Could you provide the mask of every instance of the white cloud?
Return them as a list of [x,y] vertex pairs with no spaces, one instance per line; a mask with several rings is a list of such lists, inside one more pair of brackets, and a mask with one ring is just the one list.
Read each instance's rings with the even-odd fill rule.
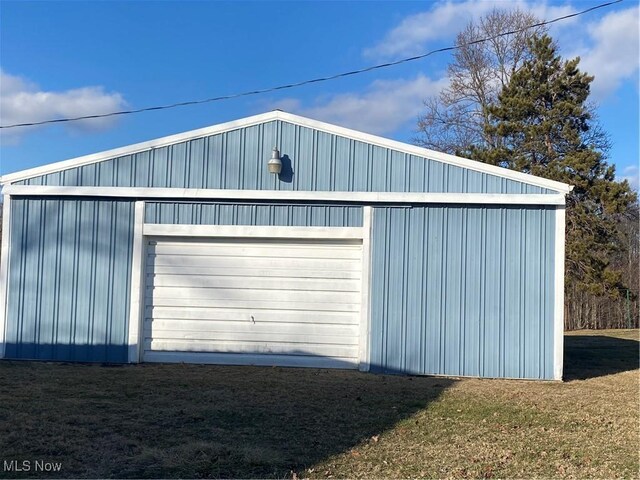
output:
[[388,58],[423,53],[427,43],[435,40],[452,38],[467,23],[472,19],[489,11],[495,6],[494,2],[483,2],[476,0],[470,0],[460,3],[445,2],[438,3],[430,10],[405,17],[397,26],[390,30],[378,44],[364,51],[366,57]]
[[[58,118],[69,117],[107,113],[119,110],[125,107],[126,103],[122,95],[116,92],[105,92],[104,88],[99,86],[93,86],[61,91],[45,91],[29,80],[19,76],[12,75],[0,70],[0,124],[6,125],[35,122]],[[104,129],[113,125],[115,121],[114,117],[101,118],[65,123],[65,127],[77,131],[95,131]],[[39,127],[21,127],[2,131],[2,142],[15,142],[24,134],[32,132]]]
[[337,94],[317,99],[314,105],[308,106],[303,105],[298,99],[289,98],[273,103],[271,108],[278,108],[312,118],[374,134],[389,134],[410,123],[415,124],[416,119],[422,108],[422,101],[427,97],[438,93],[446,84],[441,80],[433,80],[421,74],[412,79],[384,80],[373,81],[362,93],[353,92]]
[[632,79],[637,80],[638,71],[640,64],[639,37],[640,7],[635,7],[609,13],[596,22],[589,24],[586,29],[591,47],[582,47],[570,55],[571,59],[579,54],[581,58],[580,69],[595,76],[592,86],[592,92],[594,100],[602,100],[619,88],[625,80]]
[[[495,8],[502,9],[506,8],[528,10],[541,19],[551,19],[572,13],[576,10],[568,5],[549,5],[545,2],[532,3],[521,0],[510,2],[507,6],[504,1],[496,0],[468,0],[461,2],[446,1],[435,3],[430,10],[405,17],[399,24],[390,30],[378,44],[364,51],[364,56],[378,58],[390,58],[417,54],[427,52],[428,43],[439,40],[449,40],[452,44],[455,37],[468,22],[478,19]],[[561,22],[565,27],[576,22],[575,18]]]
[[627,180],[632,187],[636,190],[640,190],[640,168],[637,166],[626,166],[622,171],[622,175],[617,176],[620,181]]

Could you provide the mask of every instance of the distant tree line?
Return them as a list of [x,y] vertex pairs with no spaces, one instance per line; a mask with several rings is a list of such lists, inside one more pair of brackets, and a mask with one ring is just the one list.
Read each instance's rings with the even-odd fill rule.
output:
[[609,137],[599,124],[594,105],[589,102],[590,85],[594,77],[579,70],[579,58],[564,60],[557,52],[557,46],[542,26],[489,41],[471,44],[475,40],[492,37],[501,32],[518,30],[540,22],[533,15],[518,10],[495,10],[477,21],[471,23],[456,37],[458,48],[448,69],[449,85],[439,95],[426,99],[424,114],[419,118],[416,144],[570,184],[575,187],[567,197],[565,324],[567,329],[590,328],[619,328],[638,325],[639,264],[638,197],[627,182],[615,180],[615,167],[606,162],[611,145]]

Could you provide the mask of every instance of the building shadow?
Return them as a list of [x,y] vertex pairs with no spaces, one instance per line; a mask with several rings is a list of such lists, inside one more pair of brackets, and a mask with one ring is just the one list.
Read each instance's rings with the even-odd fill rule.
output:
[[582,380],[633,370],[640,368],[640,344],[637,340],[598,335],[565,335],[564,340],[565,353],[564,358],[564,380],[568,381],[575,380]]
[[29,398],[0,394],[0,402],[10,415],[3,420],[10,424],[13,417],[22,419],[10,438],[0,439],[0,449],[6,458],[49,458],[64,463],[60,477],[121,478],[287,478],[293,471],[303,476],[306,469],[335,455],[351,451],[359,445],[378,441],[378,436],[411,417],[437,399],[445,389],[454,383],[453,379],[369,374],[351,370],[172,364],[124,365],[117,369],[98,365],[0,361],[0,376],[6,380],[16,379],[18,389]]

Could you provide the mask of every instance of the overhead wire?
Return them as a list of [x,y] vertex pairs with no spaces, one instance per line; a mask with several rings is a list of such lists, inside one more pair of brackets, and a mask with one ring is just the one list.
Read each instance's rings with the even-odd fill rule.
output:
[[361,74],[426,58],[435,54],[454,50],[493,40],[504,36],[516,34],[530,29],[552,24],[564,20],[586,14],[595,10],[607,7],[621,2],[624,0],[615,0],[594,6],[584,10],[527,26],[457,45],[440,48],[421,54],[345,72],[276,86],[208,98],[140,108],[136,109],[124,110],[107,113],[55,119],[6,125],[0,125],[0,129],[6,129],[76,121],[109,117],[170,109],[181,107],[208,103],[280,91],[317,83],[324,82]]

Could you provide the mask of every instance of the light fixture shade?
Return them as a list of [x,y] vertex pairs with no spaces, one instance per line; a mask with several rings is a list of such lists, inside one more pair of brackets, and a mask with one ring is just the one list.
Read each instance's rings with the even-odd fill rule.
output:
[[280,174],[282,169],[282,162],[280,158],[280,154],[277,148],[278,147],[274,147],[272,153],[271,159],[268,162],[268,169],[270,173],[275,174]]

